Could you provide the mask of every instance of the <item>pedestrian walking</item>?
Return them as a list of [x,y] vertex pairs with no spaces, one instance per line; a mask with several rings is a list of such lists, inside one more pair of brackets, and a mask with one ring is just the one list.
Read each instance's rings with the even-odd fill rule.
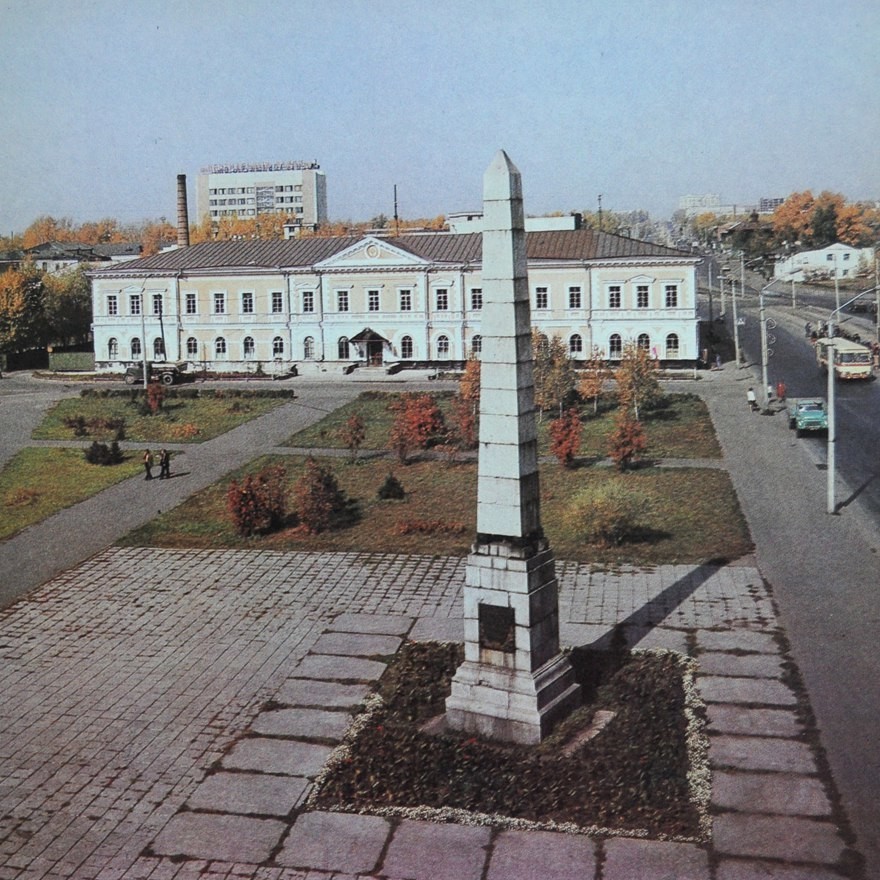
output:
[[780,379],[777,383],[776,390],[776,394],[777,398],[780,402],[784,402],[786,398],[786,386],[784,380]]
[[753,412],[757,410],[757,400],[755,392],[753,387],[749,387],[747,391],[747,402],[750,409]]
[[165,479],[170,478],[170,453],[164,448],[160,451],[159,458],[160,472],[159,479]]
[[148,449],[146,449],[143,456],[143,462],[145,470],[145,480],[149,480],[153,479],[152,473],[152,469],[154,462],[153,453]]

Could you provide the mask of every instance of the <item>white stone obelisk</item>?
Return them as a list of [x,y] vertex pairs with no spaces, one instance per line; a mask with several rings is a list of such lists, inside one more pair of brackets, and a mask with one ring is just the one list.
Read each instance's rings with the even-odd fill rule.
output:
[[465,590],[465,658],[454,677],[446,705],[448,726],[503,740],[524,743],[539,743],[552,726],[580,703],[580,691],[569,662],[559,651],[557,586],[554,557],[541,527],[530,310],[521,175],[504,151],[498,152],[484,175],[482,287],[483,291],[477,535],[468,559]]

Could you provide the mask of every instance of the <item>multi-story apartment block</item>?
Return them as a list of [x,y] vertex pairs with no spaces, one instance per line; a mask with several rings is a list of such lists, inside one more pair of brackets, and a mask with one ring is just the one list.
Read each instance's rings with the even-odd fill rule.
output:
[[305,229],[313,229],[327,221],[326,177],[317,162],[289,162],[244,164],[212,165],[201,169],[197,182],[197,208],[199,221],[207,216],[214,220],[231,217],[252,218],[268,213],[285,215]]
[[[141,358],[144,344],[148,358],[192,361],[199,368],[220,372],[256,369],[257,362],[276,370],[322,368],[332,365],[442,364],[462,360],[481,350],[481,234],[436,233],[393,237],[317,237],[271,241],[217,241],[175,250],[92,273],[96,368],[116,372]],[[627,341],[636,342],[667,363],[694,363],[698,357],[696,266],[701,258],[663,246],[587,229],[527,233],[532,322],[544,335],[562,337],[574,361],[589,358],[595,349],[612,361],[619,358]]]

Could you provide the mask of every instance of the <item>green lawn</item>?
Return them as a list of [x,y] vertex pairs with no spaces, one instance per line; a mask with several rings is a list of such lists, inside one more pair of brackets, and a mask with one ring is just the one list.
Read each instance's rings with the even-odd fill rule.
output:
[[[721,452],[706,405],[698,396],[686,394],[672,394],[666,396],[659,406],[642,414],[642,421],[648,442],[647,458],[721,458]],[[340,433],[350,415],[358,414],[363,420],[367,431],[362,449],[386,449],[393,418],[387,407],[399,395],[367,392],[314,425],[295,434],[285,444],[289,446],[311,449],[330,448],[346,448]],[[615,406],[608,398],[600,402],[599,415],[593,415],[592,403],[582,406],[582,444],[580,456],[584,458],[604,458],[607,454],[607,439],[614,427]],[[542,455],[549,454],[548,426],[553,415],[545,413],[538,425],[539,451]],[[452,397],[448,394],[437,395],[440,408],[448,412]]]
[[110,466],[92,465],[86,461],[82,449],[27,448],[16,454],[0,472],[0,539],[5,539],[62,509],[79,502],[122,480],[139,472],[142,467],[139,455],[129,454],[121,464]]
[[[567,471],[552,463],[542,467],[542,522],[558,558],[594,562],[625,562],[635,564],[689,563],[736,558],[752,549],[749,533],[727,473],[716,469],[643,469],[623,475],[605,467],[585,467]],[[454,464],[438,461],[423,461],[392,468],[408,494],[403,501],[380,501],[376,493],[393,464],[388,460],[373,460],[355,464],[336,459],[324,461],[333,468],[340,484],[357,506],[355,523],[315,536],[304,535],[293,526],[263,537],[247,539],[237,536],[225,507],[228,478],[204,490],[174,510],[164,513],[124,538],[121,544],[172,547],[238,547],[284,550],[357,551],[431,555],[466,555],[476,529],[476,466],[472,463]],[[641,523],[644,539],[614,547],[605,547],[583,541],[567,527],[564,512],[573,494],[589,482],[619,481],[644,493],[650,500],[650,509]],[[270,463],[284,464],[292,484],[302,470],[303,458],[273,457],[253,462],[245,471],[255,471]]]
[[142,414],[139,402],[133,402],[129,396],[98,397],[94,396],[64,399],[51,408],[41,424],[33,433],[34,439],[72,439],[77,436],[74,429],[64,423],[81,415],[88,426],[84,439],[94,438],[104,442],[114,439],[115,429],[106,427],[107,423],[120,419],[124,421],[124,440],[155,443],[186,442],[200,442],[220,435],[287,402],[289,398],[247,396],[228,393],[221,396],[167,399],[157,415]]

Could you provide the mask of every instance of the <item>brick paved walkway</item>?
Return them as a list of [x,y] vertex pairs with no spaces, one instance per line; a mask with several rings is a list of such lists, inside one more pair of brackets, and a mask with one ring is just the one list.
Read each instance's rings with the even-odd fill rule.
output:
[[[721,568],[682,566],[612,571],[559,562],[562,637],[571,645],[607,640],[610,627],[625,621],[628,640],[639,647],[670,647],[699,657],[698,687],[709,711],[714,815],[711,843],[697,844],[436,824],[405,819],[301,812],[312,778],[343,731],[337,715],[358,701],[383,667],[366,657],[391,649],[402,638],[460,638],[464,560],[412,556],[115,548],[103,552],[0,613],[0,694],[0,880],[251,878],[267,880],[362,876],[438,880],[553,878],[743,880],[760,877],[830,880],[848,856],[832,805],[836,794],[810,743],[808,720],[791,682],[771,596],[750,560]],[[361,687],[339,684],[354,678],[364,681]]]

